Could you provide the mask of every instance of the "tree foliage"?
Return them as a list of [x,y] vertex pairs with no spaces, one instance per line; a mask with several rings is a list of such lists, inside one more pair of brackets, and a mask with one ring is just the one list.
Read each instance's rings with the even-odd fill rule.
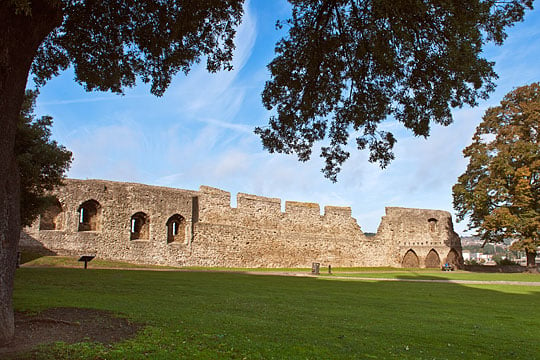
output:
[[124,0],[47,0],[61,7],[62,24],[54,29],[40,46],[32,67],[36,83],[41,84],[69,66],[73,66],[77,82],[83,84],[87,90],[113,91],[120,94],[125,87],[132,87],[138,78],[151,84],[151,92],[156,95],[162,95],[170,83],[173,76],[180,71],[188,73],[192,65],[199,62],[202,56],[207,58],[207,70],[214,73],[222,68],[231,69],[232,53],[234,49],[233,39],[243,13],[243,0]]
[[[89,90],[109,91],[120,93],[139,79],[150,84],[152,94],[162,95],[174,75],[181,71],[187,73],[192,66],[205,58],[208,71],[230,68],[234,46],[233,41],[236,27],[241,21],[243,0],[1,0],[0,5],[0,118],[0,160],[3,165],[0,169],[0,211],[3,215],[0,224],[0,298],[0,345],[9,342],[14,333],[14,320],[12,308],[12,294],[17,244],[20,232],[20,187],[17,172],[17,156],[14,146],[21,106],[29,73],[33,72],[35,82],[40,85],[70,66],[74,69],[76,81]],[[36,190],[30,182],[30,190]],[[29,204],[33,201],[22,200]]]
[[540,82],[527,86],[519,87],[505,96],[500,105],[487,110],[473,137],[473,143],[463,150],[463,154],[470,160],[466,170],[459,178],[457,184],[453,187],[454,207],[458,213],[458,221],[468,216],[470,227],[476,229],[485,241],[500,242],[506,239],[518,240],[513,244],[513,249],[525,250],[528,255],[528,265],[533,258],[540,243]]
[[369,162],[378,162],[383,169],[394,157],[392,150],[396,140],[393,133],[377,129],[380,123],[390,117],[400,122],[418,136],[428,137],[431,123],[446,125],[452,123],[451,108],[465,105],[476,105],[478,99],[486,99],[494,87],[495,74],[492,63],[482,57],[483,45],[487,42],[502,43],[506,36],[505,30],[515,22],[522,20],[525,9],[532,8],[532,0],[495,1],[491,0],[454,1],[426,0],[289,0],[293,7],[291,18],[277,26],[289,26],[288,35],[276,45],[276,58],[268,65],[272,77],[266,84],[262,96],[263,104],[276,114],[270,118],[268,127],[255,129],[262,139],[264,147],[271,152],[296,153],[301,161],[309,160],[314,142],[325,140],[327,145],[322,147],[321,155],[327,164],[322,172],[334,182],[341,165],[350,155],[346,148],[351,136],[356,137],[356,146],[361,150],[369,148]]
[[46,193],[61,184],[62,180],[72,161],[72,153],[50,138],[51,134],[52,117],[48,116],[36,118],[34,114],[34,107],[38,92],[27,90],[18,126],[15,147],[21,182],[21,193],[20,208],[21,226],[30,225],[37,215],[49,205],[54,198]]

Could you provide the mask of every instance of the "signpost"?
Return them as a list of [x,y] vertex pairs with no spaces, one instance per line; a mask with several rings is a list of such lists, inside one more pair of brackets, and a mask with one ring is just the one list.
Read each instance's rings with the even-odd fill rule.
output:
[[84,269],[87,269],[87,263],[96,257],[94,256],[96,255],[83,255],[77,260],[80,262],[84,262]]

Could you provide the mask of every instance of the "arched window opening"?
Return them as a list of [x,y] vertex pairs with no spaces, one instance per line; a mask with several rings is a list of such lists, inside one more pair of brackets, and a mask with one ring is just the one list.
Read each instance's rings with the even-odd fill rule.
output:
[[437,230],[437,219],[433,218],[429,218],[431,219],[428,219],[429,231],[432,232],[436,232]]
[[166,224],[167,228],[167,243],[176,242],[183,242],[185,235],[185,218],[178,214],[175,214],[169,218]]
[[62,207],[59,201],[57,200],[45,209],[42,214],[40,214],[39,230],[62,230],[62,220],[61,222],[62,214]]
[[440,258],[437,252],[433,248],[427,255],[425,260],[425,264],[426,268],[439,268],[441,265]]
[[78,210],[79,216],[79,220],[78,231],[99,231],[101,226],[101,206],[97,201],[93,200],[88,200],[80,205]]
[[406,252],[402,262],[402,267],[407,268],[418,268],[419,266],[419,260],[417,254],[411,249]]
[[149,240],[149,219],[147,215],[143,212],[138,212],[131,217],[130,227],[131,225],[130,232],[130,240]]

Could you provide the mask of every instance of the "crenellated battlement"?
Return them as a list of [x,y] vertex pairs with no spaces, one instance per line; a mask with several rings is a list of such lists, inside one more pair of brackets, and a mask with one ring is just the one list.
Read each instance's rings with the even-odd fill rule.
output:
[[92,254],[109,259],[156,264],[192,266],[273,267],[307,267],[314,261],[337,266],[437,266],[444,260],[459,259],[461,251],[459,237],[454,233],[450,213],[443,211],[388,207],[375,237],[366,237],[352,214],[351,207],[325,206],[323,215],[319,204],[310,202],[285,201],[283,212],[281,199],[242,193],[236,194],[237,206],[231,207],[231,193],[217,188],[202,185],[197,191],[100,180],[80,180],[66,179],[66,185],[54,191],[59,203],[46,210],[34,224],[23,231],[21,246],[35,250],[40,247],[54,253],[75,255]]
[[254,216],[266,216],[277,217],[281,215],[281,200],[278,198],[271,198],[265,197],[242,193],[237,193],[237,208],[239,212],[246,213],[250,214]]
[[212,207],[226,208],[230,208],[231,200],[231,193],[217,188],[201,185],[199,189],[199,194],[202,200],[207,206]]
[[315,218],[320,216],[320,205],[316,203],[308,202],[286,201],[285,204],[285,213],[291,216],[298,216]]
[[340,231],[352,225],[355,229],[359,229],[355,219],[352,219],[351,207],[325,206],[324,216],[320,212],[320,204],[309,202],[285,201],[285,212],[281,211],[282,199],[265,197],[251,194],[237,193],[237,205],[234,209],[230,204],[231,196],[229,192],[220,189],[207,186],[200,186],[199,193],[199,206],[200,210],[199,221],[203,223],[217,223],[225,225],[277,229],[290,229],[294,231],[309,232],[319,232]]
[[324,208],[325,212],[325,216],[335,216],[339,217],[344,216],[350,217],[352,213],[352,211],[351,207],[335,206],[325,206]]

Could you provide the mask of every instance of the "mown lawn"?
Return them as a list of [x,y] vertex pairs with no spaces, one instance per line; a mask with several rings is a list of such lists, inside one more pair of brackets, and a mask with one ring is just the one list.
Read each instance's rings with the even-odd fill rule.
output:
[[141,271],[45,268],[22,268],[17,270],[14,297],[15,309],[36,311],[50,307],[78,307],[111,310],[147,326],[136,338],[108,347],[85,343],[71,345],[61,344],[43,349],[38,358],[63,359],[389,359],[540,359],[538,343],[540,336],[540,287],[499,285],[469,285],[434,283],[360,281],[328,281],[331,279],[251,275],[234,273]]
[[408,270],[376,272],[342,272],[344,273],[335,272],[330,275],[321,273],[321,276],[335,277],[382,278],[412,280],[459,280],[482,281],[502,281],[525,282],[536,282],[540,283],[540,274],[532,273],[479,273],[463,271],[458,271],[444,272],[440,270],[427,270],[423,269],[420,271],[412,271]]
[[[39,267],[43,266],[46,267],[59,267],[80,268],[84,266],[84,262],[78,261],[79,257],[61,256],[44,256],[37,254],[23,253],[23,255],[21,263],[26,266]],[[136,264],[125,262],[94,258],[88,264],[89,267],[102,268],[115,268],[124,269],[133,268],[142,269],[146,268],[151,269],[178,269],[177,267],[142,264]]]

